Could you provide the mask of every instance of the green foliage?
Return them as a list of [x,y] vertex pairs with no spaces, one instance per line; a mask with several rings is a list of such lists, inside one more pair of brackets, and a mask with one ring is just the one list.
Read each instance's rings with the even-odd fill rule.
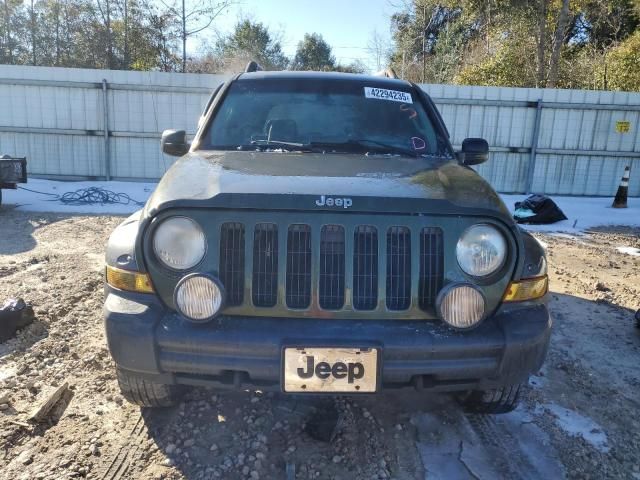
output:
[[355,61],[350,64],[346,65],[337,64],[333,67],[333,71],[347,73],[353,73],[358,74],[365,73],[367,69],[365,65],[358,61]]
[[[27,4],[17,0],[9,0],[0,6],[0,63],[89,68],[103,68],[157,70],[174,70],[178,64],[175,52],[178,25],[173,17],[142,0],[127,0],[126,18],[124,14],[124,2],[97,0],[40,0]],[[110,29],[105,25],[108,17]]]
[[608,87],[613,90],[632,91],[640,91],[640,30],[638,30],[618,46],[611,51],[606,60],[607,64],[607,77]]
[[529,53],[536,47],[526,38],[515,36],[508,42],[500,42],[496,52],[481,63],[474,65],[470,65],[460,71],[454,78],[454,83],[466,85],[500,86],[529,87],[535,87],[535,64],[532,65]]
[[218,46],[222,56],[227,60],[236,60],[241,59],[244,64],[251,60],[255,60],[267,69],[285,69],[288,64],[288,60],[283,52],[279,41],[273,38],[267,27],[260,23],[249,20],[244,20],[236,24],[234,31],[227,37],[221,40]]
[[335,58],[332,54],[332,50],[328,43],[323,38],[320,34],[313,33],[311,34],[306,34],[301,42],[299,42],[292,64],[293,70],[302,70],[325,71],[333,70],[336,66],[336,62]]
[[[563,0],[461,0],[455,1],[411,0],[393,15],[391,20],[393,47],[390,65],[404,78],[418,82],[530,87],[554,85],[561,88],[599,88],[639,90],[637,76],[640,69],[635,46],[640,24],[640,0],[571,0],[567,17],[561,15]],[[606,61],[608,73],[602,68]]]

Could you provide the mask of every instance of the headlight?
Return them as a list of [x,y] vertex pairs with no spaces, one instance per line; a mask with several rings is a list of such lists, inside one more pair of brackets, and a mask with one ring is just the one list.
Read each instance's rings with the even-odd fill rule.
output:
[[465,329],[470,328],[478,324],[484,316],[485,312],[485,301],[483,296],[477,289],[470,285],[464,284],[459,284],[448,287],[442,290],[437,301],[437,305],[441,319],[451,326],[458,329]]
[[471,276],[480,277],[487,276],[495,272],[503,265],[506,258],[507,245],[504,236],[494,227],[484,224],[479,224],[470,227],[464,232],[458,241],[456,249],[457,261],[463,271]]
[[155,231],[153,239],[153,248],[156,255],[167,267],[179,270],[185,270],[193,267],[199,263],[204,256],[206,249],[206,245],[205,236],[198,224],[194,221],[186,217],[171,217],[161,222]]
[[222,288],[218,282],[212,277],[200,274],[191,274],[183,278],[176,287],[174,298],[176,307],[179,312],[188,319],[197,322],[204,322],[213,318],[222,308],[224,298]]

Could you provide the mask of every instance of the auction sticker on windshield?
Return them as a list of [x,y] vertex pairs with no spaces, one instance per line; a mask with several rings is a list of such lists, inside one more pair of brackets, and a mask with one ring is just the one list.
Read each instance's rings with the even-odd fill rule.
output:
[[413,103],[412,98],[410,93],[399,91],[385,89],[370,87],[364,87],[365,97],[392,101],[403,103]]

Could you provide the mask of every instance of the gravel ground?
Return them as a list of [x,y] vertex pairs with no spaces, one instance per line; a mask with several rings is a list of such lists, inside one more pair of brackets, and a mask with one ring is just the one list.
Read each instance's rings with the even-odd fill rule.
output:
[[[216,393],[201,388],[190,391],[178,408],[142,411],[120,398],[103,334],[101,320],[103,251],[108,234],[123,218],[12,212],[4,209],[0,215],[0,300],[18,296],[33,304],[37,321],[0,346],[0,478],[14,479],[51,478],[283,479],[462,478],[640,478],[640,331],[634,328],[633,314],[640,305],[640,257],[618,252],[618,246],[640,247],[639,230],[594,230],[582,236],[537,235],[548,247],[552,291],[550,305],[555,322],[551,348],[544,369],[531,379],[523,406],[511,414],[494,417],[464,415],[449,396],[430,396],[404,392],[371,397],[303,398],[256,392]],[[72,388],[46,422],[34,425],[24,421],[35,405],[66,381]]]

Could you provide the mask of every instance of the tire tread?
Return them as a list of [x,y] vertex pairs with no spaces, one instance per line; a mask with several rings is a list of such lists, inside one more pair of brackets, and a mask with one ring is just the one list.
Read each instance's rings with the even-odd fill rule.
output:
[[175,405],[179,401],[181,394],[179,386],[158,383],[144,379],[121,369],[117,367],[117,378],[120,390],[125,399],[131,403],[144,407],[167,407]]
[[508,413],[514,410],[519,404],[521,389],[522,384],[516,384],[492,389],[485,391],[470,391],[462,400],[462,404],[467,412],[481,414],[497,414]]

